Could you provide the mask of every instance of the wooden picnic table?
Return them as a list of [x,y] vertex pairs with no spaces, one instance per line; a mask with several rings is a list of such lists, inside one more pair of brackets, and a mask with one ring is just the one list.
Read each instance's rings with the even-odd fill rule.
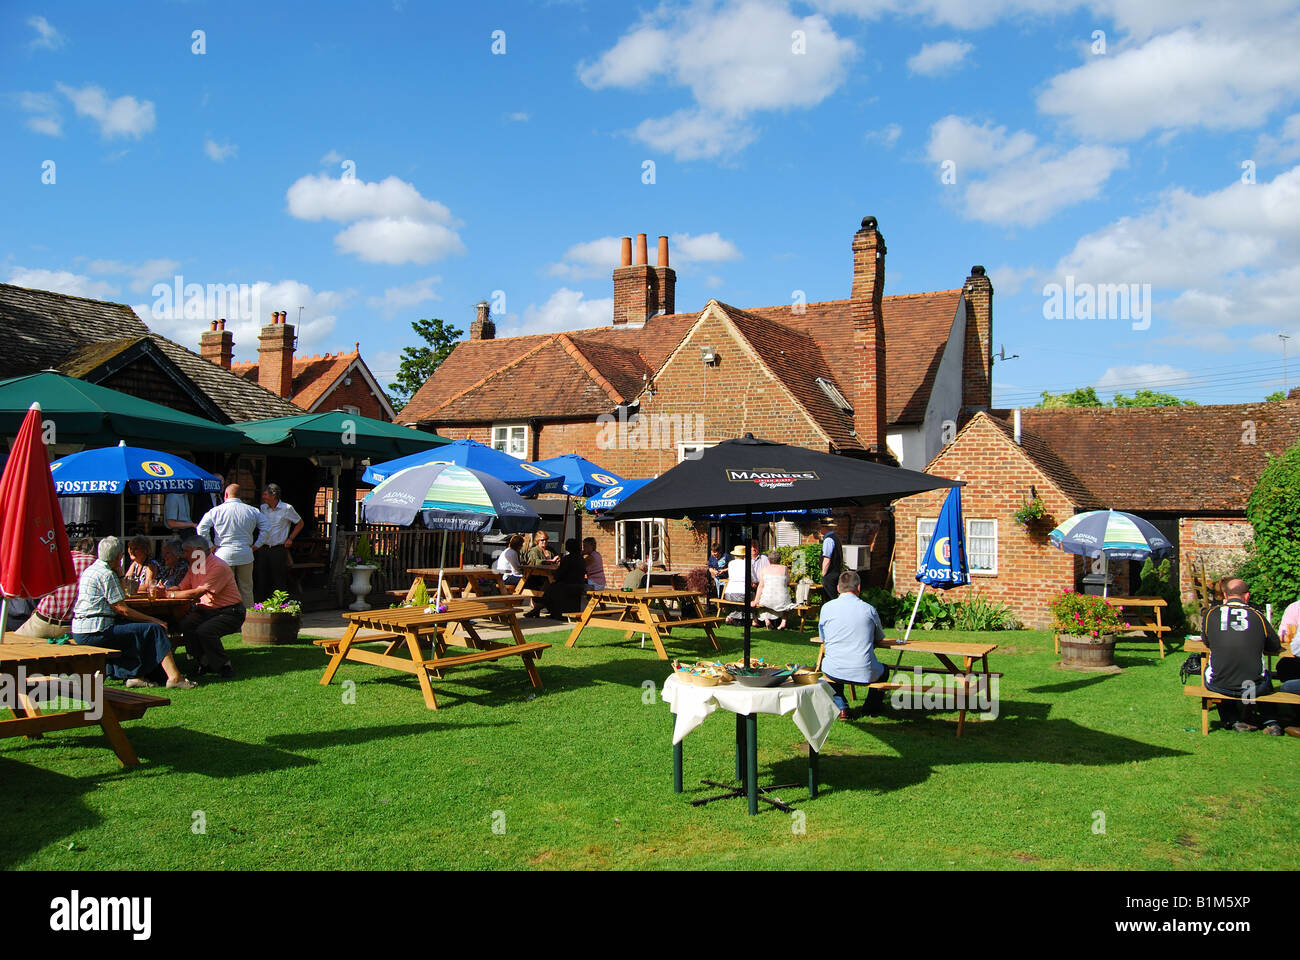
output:
[[[701,606],[702,595],[692,591],[665,587],[654,587],[640,590],[603,589],[589,590],[587,605],[574,627],[565,646],[573,648],[584,629],[589,626],[625,631],[625,640],[631,639],[634,633],[642,632],[650,635],[660,659],[669,660],[660,635],[679,627],[701,627],[715,650],[720,650],[712,626],[722,621],[722,617],[706,615]],[[670,619],[666,605],[674,601],[681,605],[682,619]]]
[[[471,567],[467,568],[408,568],[407,573],[414,575],[416,581],[423,580],[428,588],[431,580],[435,592],[440,575],[442,583],[442,600],[449,600],[475,597],[481,594],[480,581],[487,581],[495,585],[498,594],[506,594],[506,589],[502,574],[498,571],[485,567]],[[408,600],[415,587],[415,580],[407,594]]]
[[1112,597],[1106,598],[1120,606],[1131,623],[1131,629],[1141,630],[1153,635],[1159,646],[1161,658],[1165,657],[1166,653],[1163,637],[1171,628],[1162,624],[1162,612],[1167,606],[1167,602],[1161,597]]
[[167,625],[168,633],[175,646],[184,642],[180,624],[183,619],[189,612],[196,600],[184,598],[150,597],[146,594],[139,594],[125,598],[124,604],[137,611],[164,621]]
[[[437,613],[436,608],[411,608],[377,609],[342,614],[348,625],[343,638],[314,641],[332,655],[320,683],[327,686],[344,660],[370,664],[417,675],[427,708],[438,709],[430,678],[441,679],[443,669],[497,660],[507,656],[521,656],[534,688],[541,689],[542,682],[534,661],[551,644],[526,641],[518,623],[514,607],[508,603],[450,600],[445,613]],[[498,621],[510,629],[514,643],[503,643],[482,638],[473,625],[474,620]],[[466,654],[448,654],[447,642],[453,626],[459,626],[467,636],[474,651]],[[356,645],[385,640],[387,646],[382,654]],[[380,631],[381,636],[357,637],[360,630]],[[433,657],[425,657],[421,644],[433,646]],[[404,646],[408,657],[397,656],[394,652]]]
[[[15,692],[16,703],[8,705],[12,718],[0,719],[0,738],[19,736],[38,738],[45,732],[99,725],[123,766],[139,765],[139,760],[121,725],[122,720],[139,718],[149,707],[170,704],[169,699],[126,690],[107,689],[102,682],[106,658],[121,655],[119,650],[86,645],[46,643],[8,632],[0,646],[0,674],[10,679],[6,685]],[[33,677],[71,675],[80,676],[81,692],[88,709],[43,713],[26,686]],[[20,668],[26,680],[20,685]]]
[[[975,683],[999,675],[990,673],[988,663],[988,654],[997,649],[998,644],[976,643],[927,639],[921,640],[913,639],[904,643],[901,639],[885,637],[879,642],[879,650],[895,649],[899,652],[896,661],[890,668],[890,682],[896,681],[895,672],[901,668],[903,654],[910,651],[935,655],[944,669],[931,671],[958,677],[972,677]],[[967,706],[959,708],[957,736],[962,735]],[[824,647],[819,651],[816,667],[820,671],[824,654]],[[814,635],[809,642],[821,644],[820,635]],[[954,658],[960,658],[963,662],[961,668],[954,662]],[[975,671],[976,660],[981,665]],[[967,698],[963,703],[970,703]]]
[[[1202,654],[1200,671],[1203,685],[1205,678],[1205,674],[1209,664],[1210,649],[1201,637],[1187,637],[1184,642],[1183,649],[1185,653]],[[1274,665],[1274,658],[1281,659],[1294,656],[1291,651],[1289,644],[1284,642],[1280,653],[1267,653],[1269,671],[1272,672]]]
[[524,564],[521,567],[523,574],[520,579],[513,587],[511,593],[520,596],[538,596],[542,594],[534,588],[526,587],[531,577],[543,577],[549,585],[555,581],[559,564],[557,563],[540,565]]

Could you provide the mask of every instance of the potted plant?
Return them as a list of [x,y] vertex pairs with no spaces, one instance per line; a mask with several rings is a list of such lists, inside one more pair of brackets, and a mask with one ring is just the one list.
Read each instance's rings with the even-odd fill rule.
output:
[[1050,606],[1062,667],[1075,669],[1114,668],[1114,647],[1116,635],[1130,625],[1121,619],[1119,607],[1104,598],[1082,594],[1066,588],[1056,595]]
[[356,543],[354,554],[347,558],[346,566],[353,577],[349,589],[354,594],[355,602],[349,605],[349,609],[358,612],[370,609],[370,605],[364,601],[371,589],[370,581],[373,573],[379,568],[372,562],[374,558],[368,534],[363,532]]
[[292,643],[296,641],[301,625],[301,603],[292,599],[286,591],[278,590],[265,600],[248,609],[241,633],[245,643],[259,645]]
[[1046,516],[1046,509],[1041,497],[1035,496],[1027,501],[1015,512],[1014,517],[1017,523],[1028,529],[1032,524],[1041,520]]

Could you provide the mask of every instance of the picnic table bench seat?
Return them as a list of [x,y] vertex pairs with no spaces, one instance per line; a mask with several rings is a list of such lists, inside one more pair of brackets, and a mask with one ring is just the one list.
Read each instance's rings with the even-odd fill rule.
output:
[[[800,631],[805,629],[807,617],[815,607],[805,603],[796,605],[778,614],[783,618],[792,615],[798,619]],[[743,609],[745,605],[744,601],[740,600],[721,598],[713,598],[713,603],[717,604],[719,608],[724,607],[735,607]],[[759,610],[767,609],[760,606],[752,609]]]
[[[1209,729],[1209,712],[1211,705],[1223,701],[1241,700],[1240,698],[1216,692],[1201,685],[1189,685],[1184,688],[1185,695],[1199,697],[1201,701],[1202,723],[1202,735],[1208,735]],[[1254,702],[1300,705],[1300,694],[1294,694],[1281,691],[1275,691],[1270,693],[1257,696]]]

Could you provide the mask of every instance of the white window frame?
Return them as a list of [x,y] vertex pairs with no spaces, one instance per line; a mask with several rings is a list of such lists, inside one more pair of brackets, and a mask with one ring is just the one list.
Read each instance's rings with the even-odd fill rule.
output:
[[[966,528],[966,556],[969,573],[973,576],[998,576],[999,532],[999,521],[994,518],[975,518],[965,518]],[[991,523],[993,527],[992,537],[993,543],[993,566],[987,569],[974,567],[972,557],[971,545],[972,541],[971,528],[971,523]]]
[[[700,453],[717,445],[718,441],[696,441],[694,442],[680,442],[677,444],[678,450],[678,464],[688,459],[696,459]],[[689,456],[689,453],[696,453],[695,457]]]
[[[916,565],[919,570],[937,523],[937,517],[930,518],[918,517],[916,521]],[[929,524],[928,532],[922,532],[922,524]]]
[[651,564],[667,567],[667,520],[660,518],[647,518],[641,519],[615,522],[615,563],[621,564],[642,558],[627,556],[626,545],[626,524],[640,524],[640,541],[643,546],[649,543],[652,551]]
[[360,410],[358,406],[354,405],[345,405],[340,408],[340,411],[350,415],[360,415]]
[[[527,460],[530,439],[528,423],[506,423],[493,424],[491,446],[496,449],[522,460]],[[522,430],[522,451],[516,454],[511,448],[516,430]]]

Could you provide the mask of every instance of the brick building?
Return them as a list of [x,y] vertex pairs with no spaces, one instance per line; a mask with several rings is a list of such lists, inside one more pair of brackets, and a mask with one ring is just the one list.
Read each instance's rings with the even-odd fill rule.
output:
[[[1194,568],[1215,576],[1228,572],[1241,557],[1252,530],[1245,516],[1246,503],[1270,455],[1278,455],[1300,439],[1300,399],[1268,403],[1187,407],[1038,409],[977,414],[927,466],[926,471],[966,481],[962,495],[972,586],[949,591],[952,599],[962,599],[973,591],[1010,605],[1028,626],[1047,625],[1046,597],[1062,587],[1080,589],[1086,561],[1052,547],[1046,537],[1053,527],[1076,512],[1109,507],[1146,518],[1175,544],[1177,573],[1184,601],[1192,602],[1191,577]],[[910,497],[895,503],[895,589],[900,593],[916,588],[912,576],[943,500],[943,491]],[[1137,587],[1139,564],[1122,561],[1112,565],[1113,593],[1130,594]],[[1014,513],[1035,495],[1042,499],[1048,516],[1026,528],[1015,521]]]
[[[614,314],[608,327],[498,339],[486,303],[480,303],[467,340],[460,343],[404,409],[400,420],[451,437],[472,437],[530,461],[575,452],[625,477],[653,477],[697,449],[749,432],[766,439],[921,469],[941,448],[960,420],[989,407],[992,286],[982,267],[974,267],[961,287],[928,293],[884,297],[885,244],[874,217],[867,217],[853,236],[850,296],[846,299],[742,309],[712,299],[699,312],[675,313],[675,273],[669,265],[668,238],[659,237],[657,265],[649,265],[645,234],[622,238],[620,264],[613,269]],[[703,564],[708,531],[675,521],[589,522],[583,533],[596,536],[613,578],[616,561],[646,551],[676,570]],[[893,545],[889,513],[879,508],[852,516],[847,539],[869,554],[873,580],[883,581]],[[811,535],[807,529],[782,528],[786,540]]]
[[353,352],[295,357],[296,338],[294,325],[287,323],[285,312],[276,312],[260,332],[258,362],[233,363],[233,333],[225,329],[225,320],[211,321],[210,329],[201,335],[200,354],[206,359],[290,402],[302,411],[317,412],[341,410],[389,422],[396,416],[391,403],[360,355],[358,342]]

